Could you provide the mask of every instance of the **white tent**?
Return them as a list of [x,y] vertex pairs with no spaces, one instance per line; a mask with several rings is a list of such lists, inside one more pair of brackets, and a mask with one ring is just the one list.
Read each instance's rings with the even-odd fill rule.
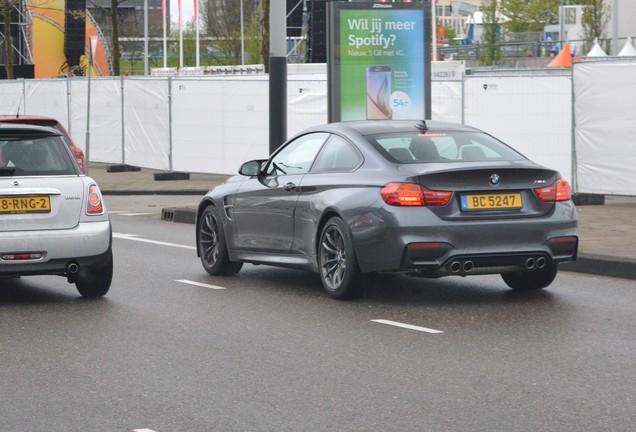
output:
[[636,57],[636,49],[632,44],[632,42],[631,37],[628,37],[627,41],[621,50],[618,54],[618,56],[625,57]]
[[590,51],[588,53],[586,57],[607,57],[607,55],[603,49],[601,47],[598,42],[598,38],[596,38],[594,42],[594,44]]

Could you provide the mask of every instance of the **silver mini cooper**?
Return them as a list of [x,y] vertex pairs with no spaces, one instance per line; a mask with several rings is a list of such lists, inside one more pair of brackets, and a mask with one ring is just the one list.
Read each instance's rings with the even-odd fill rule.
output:
[[111,223],[100,190],[93,179],[83,174],[73,155],[57,131],[51,128],[30,125],[0,124],[0,278],[36,275],[59,275],[67,278],[69,283],[74,283],[82,297],[96,297],[105,295],[110,287],[113,273],[112,236]]

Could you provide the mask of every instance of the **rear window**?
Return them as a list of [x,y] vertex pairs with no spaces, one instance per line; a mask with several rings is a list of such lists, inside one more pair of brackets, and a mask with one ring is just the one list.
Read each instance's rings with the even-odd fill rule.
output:
[[386,134],[369,137],[369,141],[389,160],[400,163],[451,162],[480,162],[525,160],[525,157],[500,141],[484,133],[460,131],[456,132],[443,132]]
[[59,136],[48,136],[29,137],[19,136],[0,136],[0,176],[25,176],[77,174],[67,150],[66,146]]

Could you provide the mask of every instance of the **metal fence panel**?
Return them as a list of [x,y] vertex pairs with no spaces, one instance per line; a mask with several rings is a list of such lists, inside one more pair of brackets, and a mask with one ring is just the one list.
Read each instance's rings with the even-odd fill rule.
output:
[[505,142],[529,158],[536,162],[559,171],[564,178],[572,183],[572,103],[571,78],[567,76],[479,76],[473,77],[467,76],[465,83],[465,123],[482,129]]
[[[156,78],[152,79],[125,79],[124,84],[124,116],[125,144],[125,163],[136,166],[164,170],[170,170],[170,136],[169,113],[169,80],[165,78]],[[114,115],[118,114],[113,111]]]
[[581,63],[574,65],[575,127],[578,191],[585,193],[628,195],[636,195],[636,123],[635,119],[636,107],[636,61],[632,60]]

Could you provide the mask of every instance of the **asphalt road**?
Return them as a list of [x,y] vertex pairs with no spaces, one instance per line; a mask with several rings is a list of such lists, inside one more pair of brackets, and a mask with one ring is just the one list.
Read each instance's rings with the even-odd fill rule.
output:
[[[194,225],[161,221],[162,199],[178,205],[196,202],[196,197],[131,197],[107,197],[114,225],[115,278],[110,293],[102,300],[85,300],[61,277],[36,277],[0,282],[0,431],[531,431],[629,431],[636,425],[636,281],[562,272],[549,290],[526,294],[512,292],[497,276],[419,280],[396,276],[369,277],[366,296],[350,302],[332,301],[322,291],[318,277],[299,271],[247,265],[235,278],[213,278],[203,271],[194,251]],[[397,327],[395,323],[406,324],[414,328]]]

